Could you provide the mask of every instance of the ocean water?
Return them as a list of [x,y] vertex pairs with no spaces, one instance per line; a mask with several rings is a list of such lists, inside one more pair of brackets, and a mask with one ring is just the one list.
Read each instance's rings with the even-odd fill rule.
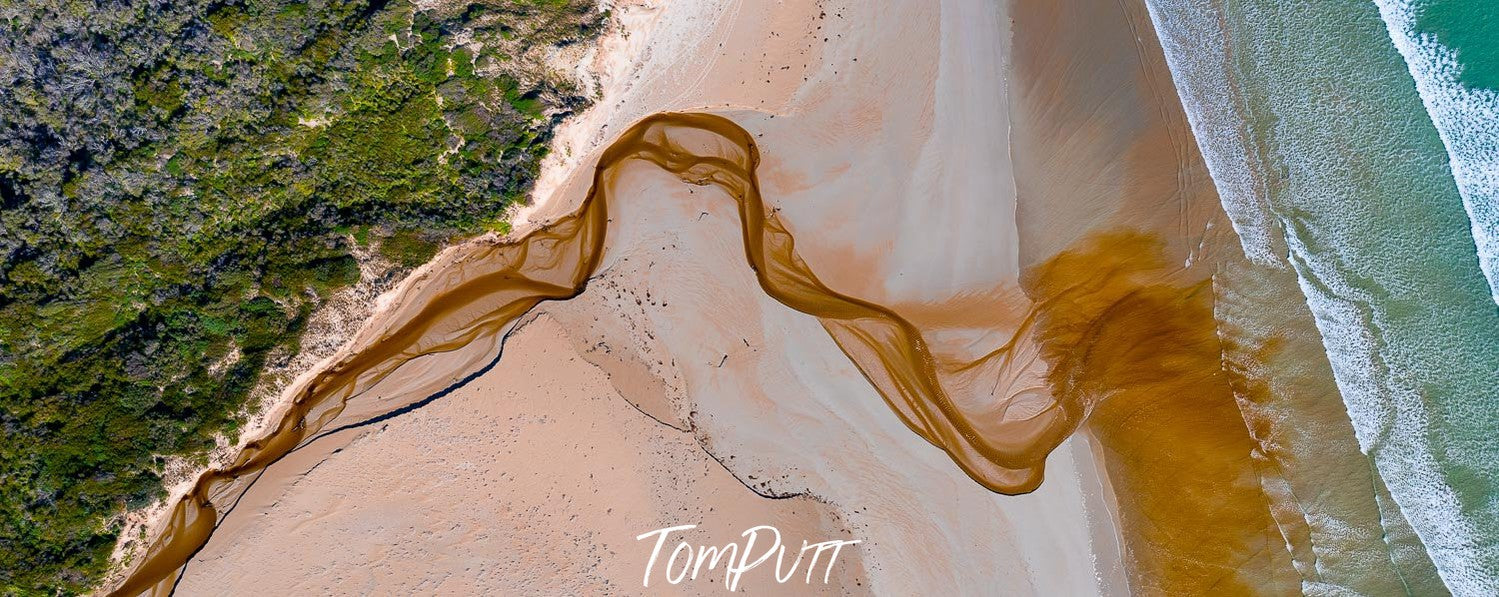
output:
[[1376,0],[1393,43],[1406,62],[1415,85],[1449,155],[1452,173],[1470,218],[1480,262],[1495,300],[1499,304],[1499,209],[1499,3],[1488,0]]
[[1292,270],[1317,327],[1359,444],[1429,554],[1446,588],[1458,595],[1499,595],[1499,388],[1499,284],[1495,284],[1499,221],[1494,197],[1499,196],[1499,105],[1492,87],[1499,78],[1492,0],[1468,0],[1429,5],[1401,0],[1146,0],[1178,91],[1227,212],[1251,261]]

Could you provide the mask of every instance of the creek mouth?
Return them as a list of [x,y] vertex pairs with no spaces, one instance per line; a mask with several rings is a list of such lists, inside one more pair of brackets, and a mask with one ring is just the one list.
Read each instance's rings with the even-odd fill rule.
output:
[[[424,356],[460,350],[477,340],[495,341],[514,322],[544,301],[563,301],[581,295],[602,260],[609,223],[610,188],[622,164],[647,161],[689,184],[715,186],[737,202],[746,261],[765,293],[786,306],[816,318],[907,427],[945,452],[970,477],[995,493],[1029,493],[1040,485],[1046,456],[1078,427],[1088,409],[1088,396],[1073,394],[1060,399],[1036,399],[1045,372],[1044,355],[1066,352],[1061,348],[1037,349],[1056,331],[1048,332],[1046,309],[1075,303],[1076,292],[1097,292],[1088,285],[1058,288],[1051,299],[1039,300],[1004,345],[972,362],[952,363],[935,357],[918,328],[886,307],[836,292],[824,285],[797,253],[792,235],[762,199],[757,173],[761,155],[750,133],[722,116],[698,113],[660,113],[636,123],[602,152],[588,193],[576,211],[521,238],[481,248],[428,279],[440,287],[417,305],[404,305],[387,330],[307,381],[274,431],[248,444],[229,465],[207,471],[174,507],[168,524],[114,595],[170,594],[180,572],[213,533],[224,509],[237,502],[264,469],[321,435],[357,395],[369,390],[405,364]],[[993,383],[970,384],[971,377],[997,375]],[[385,404],[386,414],[408,408],[411,404]],[[963,396],[949,396],[949,388],[959,388]],[[407,402],[431,398],[421,392]]]

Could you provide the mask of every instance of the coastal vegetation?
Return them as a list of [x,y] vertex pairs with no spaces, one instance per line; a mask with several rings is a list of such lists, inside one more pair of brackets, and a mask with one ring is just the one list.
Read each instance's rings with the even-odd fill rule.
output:
[[235,437],[259,374],[273,355],[294,353],[311,312],[336,290],[359,280],[355,250],[362,245],[404,268],[423,263],[443,242],[488,230],[504,230],[503,209],[526,196],[557,121],[588,103],[568,78],[551,73],[544,50],[596,36],[604,18],[588,0],[501,0],[418,8],[402,0],[204,0],[170,3],[135,0],[0,0],[0,594],[71,594],[89,590],[108,568],[124,514],[158,501],[169,457],[203,460],[221,439]]

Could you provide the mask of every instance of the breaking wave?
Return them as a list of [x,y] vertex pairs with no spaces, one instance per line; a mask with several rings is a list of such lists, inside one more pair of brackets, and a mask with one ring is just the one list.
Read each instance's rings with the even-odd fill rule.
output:
[[[1499,595],[1499,501],[1495,495],[1499,449],[1484,437],[1499,424],[1499,395],[1490,378],[1499,367],[1499,311],[1494,310],[1499,184],[1499,153],[1495,125],[1499,95],[1461,86],[1455,54],[1414,29],[1414,8],[1401,0],[1380,0],[1378,7],[1356,3],[1199,2],[1148,0],[1148,6],[1195,136],[1246,254],[1255,262],[1293,270],[1316,323],[1358,440],[1421,539],[1449,590],[1458,595]],[[1420,94],[1412,93],[1407,64]],[[1400,53],[1390,47],[1384,28]]]
[[1427,111],[1447,150],[1453,176],[1469,216],[1479,262],[1490,286],[1495,302],[1499,304],[1499,91],[1465,86],[1460,78],[1469,66],[1464,64],[1458,51],[1441,43],[1435,34],[1420,30],[1417,19],[1422,4],[1408,0],[1376,0],[1392,41],[1404,59]]

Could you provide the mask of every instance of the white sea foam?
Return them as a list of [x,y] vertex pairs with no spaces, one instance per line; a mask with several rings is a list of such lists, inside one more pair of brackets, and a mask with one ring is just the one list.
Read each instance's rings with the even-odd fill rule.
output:
[[[1320,265],[1328,262],[1318,258],[1294,235],[1285,236],[1302,291],[1312,305],[1319,330],[1339,330],[1344,333],[1322,333],[1323,342],[1362,451],[1373,458],[1396,503],[1423,542],[1444,583],[1455,596],[1486,596],[1499,594],[1499,578],[1482,564],[1489,559],[1475,552],[1484,549],[1474,540],[1483,534],[1464,514],[1456,492],[1442,480],[1446,477],[1429,439],[1435,431],[1429,417],[1429,407],[1419,389],[1404,382],[1385,363],[1379,347],[1388,344],[1367,305],[1377,301],[1343,280],[1337,268]],[[1338,288],[1336,295],[1327,289]]]
[[1495,302],[1499,304],[1499,91],[1466,87],[1458,80],[1464,67],[1455,51],[1441,44],[1434,35],[1416,29],[1417,12],[1421,4],[1407,0],[1375,0],[1393,43],[1404,59],[1424,104],[1447,150],[1453,175],[1469,215],[1480,265],[1489,283]]
[[[1441,379],[1441,372],[1429,370],[1432,348],[1419,341],[1422,331],[1408,321],[1395,321],[1381,304],[1389,298],[1362,289],[1369,275],[1383,279],[1375,283],[1406,297],[1424,279],[1391,257],[1347,244],[1360,242],[1359,206],[1368,200],[1350,177],[1360,176],[1358,164],[1339,151],[1353,152],[1360,159],[1420,168],[1420,160],[1401,153],[1411,146],[1396,142],[1353,148],[1338,143],[1368,133],[1411,134],[1416,125],[1393,114],[1373,123],[1362,122],[1357,102],[1329,102],[1325,86],[1346,72],[1364,77],[1360,89],[1400,84],[1393,73],[1371,73],[1361,56],[1338,52],[1319,56],[1323,64],[1254,64],[1282,86],[1267,91],[1277,155],[1298,157],[1277,162],[1278,179],[1288,186],[1277,189],[1300,214],[1295,222],[1280,218],[1263,183],[1267,170],[1242,103],[1246,95],[1235,75],[1232,59],[1259,58],[1224,28],[1227,18],[1271,28],[1317,11],[1281,7],[1287,14],[1258,14],[1262,7],[1252,2],[1236,5],[1243,15],[1223,15],[1220,4],[1185,0],[1146,0],[1188,119],[1224,206],[1251,260],[1293,269],[1314,316],[1362,451],[1372,456],[1392,496],[1421,539],[1447,587],[1458,595],[1499,595],[1499,571],[1485,564],[1499,559],[1463,507],[1431,445],[1448,430],[1435,428],[1426,384]],[[1494,282],[1495,215],[1493,209],[1495,166],[1476,157],[1494,155],[1492,134],[1466,137],[1467,147],[1450,141],[1444,131],[1443,140],[1463,154],[1463,194],[1491,288]],[[1440,188],[1413,180],[1408,192],[1424,200],[1439,200]],[[1448,456],[1463,462],[1483,462],[1447,443]],[[1442,118],[1476,117],[1484,113],[1463,103],[1466,112],[1448,111]],[[1461,383],[1450,380],[1442,388],[1462,393]],[[1421,91],[1429,110],[1436,95]],[[1324,26],[1328,36],[1349,32]],[[1380,130],[1385,120],[1404,124]],[[1452,333],[1452,328],[1435,327],[1428,331]],[[1287,35],[1259,30],[1262,36]],[[1453,354],[1459,362],[1471,355]],[[1397,244],[1415,244],[1407,237]],[[1306,243],[1318,239],[1315,250]]]
[[[1251,146],[1245,122],[1232,101],[1231,82],[1225,69],[1227,40],[1217,21],[1217,10],[1207,3],[1151,1],[1147,1],[1147,8],[1154,23],[1188,119],[1209,172],[1215,183],[1230,221],[1249,259],[1264,266],[1280,263],[1270,213],[1257,184],[1250,161],[1257,155]],[[1169,5],[1169,10],[1158,10],[1158,5]],[[1184,79],[1193,82],[1188,85],[1181,84]]]

